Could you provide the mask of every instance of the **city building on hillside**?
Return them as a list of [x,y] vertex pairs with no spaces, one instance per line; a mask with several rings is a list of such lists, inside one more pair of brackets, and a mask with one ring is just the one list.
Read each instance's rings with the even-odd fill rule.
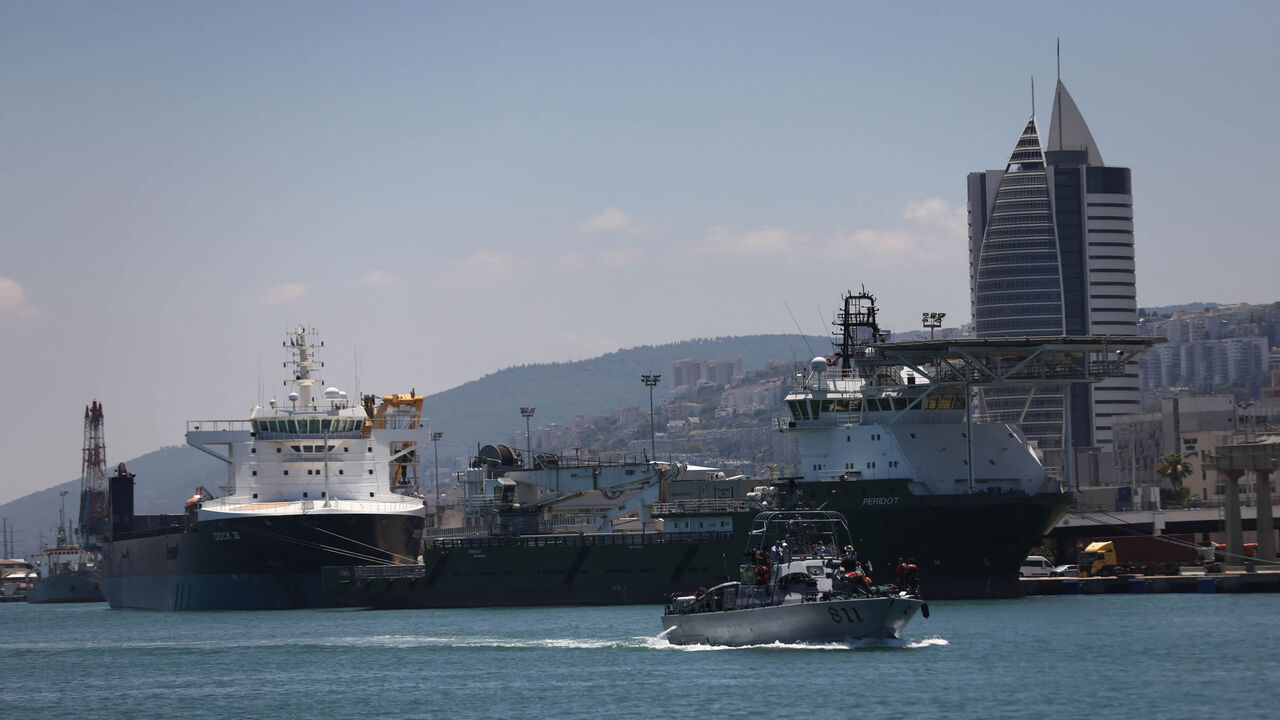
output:
[[[1138,327],[1136,296],[1131,174],[1128,168],[1105,165],[1086,122],[1060,79],[1055,90],[1048,144],[1042,146],[1036,117],[1032,114],[1022,131],[1004,169],[969,173],[968,192],[971,310],[977,338],[1074,335],[1136,335]],[[1140,410],[1137,361],[1125,377],[1074,386],[1068,399],[1062,386],[993,389],[982,393],[987,412],[1019,425],[1044,453],[1046,467],[1063,467],[1064,408],[1069,408],[1072,442],[1081,456],[1104,454],[1098,465],[1111,465],[1112,417]]]
[[1270,371],[1280,369],[1280,302],[1265,306],[1237,305],[1217,307],[1203,311],[1177,312],[1169,316],[1148,316],[1140,322],[1140,335],[1167,337],[1169,342],[1157,346],[1139,358],[1142,390],[1177,387],[1185,387],[1202,392],[1217,391],[1232,388],[1245,395],[1256,396],[1267,386],[1273,386]]
[[701,384],[727,385],[742,376],[742,360],[724,359],[710,360],[687,358],[673,362],[671,374],[673,389],[696,387]]

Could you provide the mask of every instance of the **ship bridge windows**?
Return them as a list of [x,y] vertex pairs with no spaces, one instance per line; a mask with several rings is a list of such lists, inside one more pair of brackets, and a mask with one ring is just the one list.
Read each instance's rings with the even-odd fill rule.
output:
[[924,406],[926,410],[941,410],[960,409],[964,407],[964,401],[963,396],[949,395],[935,395],[925,399]]
[[297,453],[322,453],[334,451],[336,445],[299,445],[295,444],[290,446],[293,451]]
[[362,432],[363,426],[363,421],[355,418],[280,418],[282,419],[257,420],[255,424],[257,431],[261,433],[302,434],[341,434]]
[[799,420],[809,420],[808,402],[800,400],[792,400],[788,402],[794,419]]

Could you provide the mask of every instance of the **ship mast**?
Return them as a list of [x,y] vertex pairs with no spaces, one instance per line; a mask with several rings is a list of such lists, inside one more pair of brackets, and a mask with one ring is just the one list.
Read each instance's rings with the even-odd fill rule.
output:
[[69,533],[66,525],[65,508],[65,497],[69,492],[64,490],[59,492],[60,500],[59,523],[56,534],[56,547],[61,548],[66,547],[69,543]]
[[839,340],[833,344],[839,359],[840,367],[844,372],[852,369],[856,358],[865,356],[867,349],[872,345],[886,341],[887,335],[880,330],[877,319],[877,309],[874,296],[867,292],[864,285],[858,294],[848,290],[843,300],[843,306],[832,324],[839,329],[833,335]]
[[[315,382],[311,374],[312,369],[323,367],[323,362],[317,362],[314,358],[316,350],[324,345],[322,341],[318,345],[310,338],[316,334],[316,330],[299,326],[291,334],[285,345],[293,352],[288,364],[292,364],[294,371],[294,381],[297,387],[297,398],[290,396],[290,400],[296,403],[295,409],[313,409],[313,386]],[[286,380],[285,385],[290,381]]]
[[84,422],[84,441],[82,453],[82,483],[81,488],[79,530],[85,549],[99,552],[107,531],[107,478],[105,466],[104,414],[102,405],[95,400],[85,409]]

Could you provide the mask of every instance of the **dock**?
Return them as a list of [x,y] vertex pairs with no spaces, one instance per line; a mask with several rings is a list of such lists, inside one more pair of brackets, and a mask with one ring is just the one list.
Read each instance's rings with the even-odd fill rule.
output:
[[1019,580],[1026,596],[1116,594],[1196,593],[1206,594],[1221,593],[1269,593],[1280,592],[1280,570],[1271,569],[1251,571],[1240,569],[1229,569],[1224,573],[1147,576],[1141,575],[1124,575],[1109,577],[1065,578],[1024,578]]

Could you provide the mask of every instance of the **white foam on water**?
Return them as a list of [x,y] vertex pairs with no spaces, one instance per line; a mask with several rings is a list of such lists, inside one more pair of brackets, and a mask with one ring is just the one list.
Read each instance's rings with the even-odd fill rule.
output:
[[395,648],[416,647],[497,648],[551,648],[574,649],[604,649],[640,645],[633,640],[580,638],[518,638],[483,636],[476,637],[454,636],[420,636],[390,635],[383,636],[345,637],[320,639],[305,641],[300,644],[358,647],[391,647]]
[[919,640],[907,642],[907,648],[944,647],[949,645],[948,641],[939,637],[932,637]]

